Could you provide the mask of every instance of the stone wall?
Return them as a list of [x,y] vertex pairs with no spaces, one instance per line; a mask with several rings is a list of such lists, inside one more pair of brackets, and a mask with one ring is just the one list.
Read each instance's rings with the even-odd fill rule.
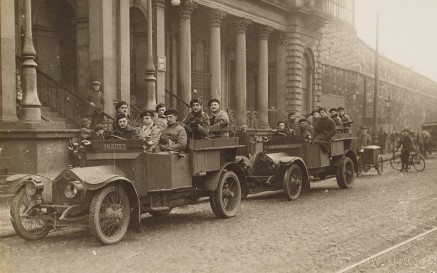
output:
[[[322,83],[322,94],[344,98],[346,108],[355,122],[355,128],[364,123],[371,124],[373,115],[375,54],[375,50],[357,38],[355,29],[351,25],[342,24],[334,19],[331,23],[324,26],[323,30],[323,38],[321,42],[321,59],[323,64]],[[380,83],[377,115],[379,124],[388,131],[399,130],[405,127],[415,130],[419,130],[422,123],[437,119],[437,83],[382,56],[379,59],[379,73]]]

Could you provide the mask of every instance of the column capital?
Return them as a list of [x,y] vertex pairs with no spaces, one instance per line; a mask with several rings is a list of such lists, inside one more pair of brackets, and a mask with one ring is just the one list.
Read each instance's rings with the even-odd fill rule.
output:
[[269,26],[265,25],[263,25],[259,27],[258,32],[258,36],[260,40],[266,40],[268,39],[270,35],[273,30],[273,28]]
[[222,11],[213,9],[208,11],[208,22],[210,26],[220,27],[222,23],[223,19],[226,15],[226,13]]
[[253,22],[250,20],[245,18],[241,18],[241,19],[236,20],[235,25],[235,29],[237,33],[245,33],[247,29],[247,27]]
[[178,13],[180,18],[185,18],[190,19],[193,11],[197,6],[197,4],[192,2],[191,0],[184,0],[186,1],[182,1],[182,2],[178,8]]
[[165,8],[165,2],[167,1],[163,0],[152,0],[152,7],[157,8]]

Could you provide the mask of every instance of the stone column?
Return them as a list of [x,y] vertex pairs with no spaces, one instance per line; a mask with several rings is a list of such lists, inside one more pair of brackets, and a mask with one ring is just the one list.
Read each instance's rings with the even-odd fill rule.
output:
[[251,21],[246,19],[239,19],[236,23],[235,27],[236,33],[235,66],[235,98],[236,125],[239,126],[246,125],[246,85],[246,32],[247,28]]
[[118,85],[117,78],[117,45],[116,32],[113,1],[103,0],[94,0],[89,2],[89,52],[91,81],[98,80],[102,80],[105,102],[104,106],[105,112],[112,116],[115,114],[114,104],[117,99],[117,89]]
[[[41,122],[41,104],[39,100],[37,92],[36,63],[35,61],[36,55],[35,49],[33,44],[32,33],[31,3],[31,0],[25,0],[25,32],[24,43],[22,52],[23,64],[22,62],[23,72],[23,79],[22,83],[23,91],[23,98],[21,104],[21,118],[23,121],[36,122]],[[15,75],[15,68],[13,72]]]
[[304,49],[304,43],[301,38],[299,33],[294,30],[287,33],[287,79],[286,83],[287,93],[285,97],[286,103],[286,111],[293,111],[302,112],[302,105],[302,68]]
[[15,58],[15,21],[14,0],[1,0],[0,3],[0,44],[1,42],[0,51],[0,122],[13,122],[17,121],[16,108],[16,77],[15,73],[16,69]]
[[90,77],[89,64],[89,54],[88,50],[89,46],[89,39],[88,16],[84,17],[77,17],[73,18],[73,22],[75,26],[76,34],[76,66],[77,80],[76,85],[78,86],[79,92],[81,96],[85,96],[90,88],[90,83],[91,81]]
[[285,88],[286,76],[286,41],[284,33],[280,33],[278,36],[276,48],[276,91],[277,89],[276,96],[276,106],[278,110],[278,114],[280,115],[280,119],[282,116],[285,112],[286,103],[285,102],[286,86]]
[[145,92],[146,92],[145,96],[146,100],[142,110],[151,110],[155,109],[156,105],[156,79],[155,74],[156,70],[153,61],[153,47],[152,22],[153,18],[152,17],[152,9],[151,0],[147,0],[147,14],[148,12],[147,19],[147,57],[145,71],[145,76],[146,88]]
[[191,82],[191,17],[194,7],[191,1],[183,1],[178,8],[179,20],[179,50],[178,54],[179,58],[178,67],[178,96],[188,103],[191,99],[191,91],[192,87]]
[[208,20],[210,32],[210,72],[212,76],[211,78],[210,91],[210,99],[215,98],[220,99],[222,91],[221,86],[221,28],[222,20],[225,15],[224,13],[218,10],[210,10]]
[[165,0],[153,0],[152,4],[154,13],[154,32],[155,36],[154,43],[154,56],[157,70],[156,73],[156,98],[158,103],[165,103],[166,74],[167,68],[163,70],[160,65],[160,61],[165,61],[166,66],[166,50],[165,27]]
[[270,128],[268,121],[268,58],[268,40],[269,36],[273,29],[268,26],[261,26],[258,33],[259,41],[259,51],[258,74],[258,85],[256,105],[256,109],[258,113],[260,120],[258,128],[262,129],[266,129]]
[[130,7],[129,0],[119,0],[118,5],[118,31],[119,35],[118,44],[119,51],[118,62],[118,92],[117,96],[120,100],[125,101],[130,105],[130,20],[129,11]]

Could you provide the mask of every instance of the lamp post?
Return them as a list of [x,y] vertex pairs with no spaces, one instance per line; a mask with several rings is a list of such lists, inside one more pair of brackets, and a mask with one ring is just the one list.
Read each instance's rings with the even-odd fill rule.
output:
[[378,101],[379,81],[379,72],[378,74],[379,66],[379,41],[378,43],[379,37],[379,11],[377,12],[376,25],[376,39],[375,60],[375,76],[374,97],[373,118],[373,126],[372,139],[375,140],[377,135],[377,115]]
[[[156,71],[154,64],[153,57],[153,32],[152,28],[153,24],[152,9],[152,0],[147,0],[147,11],[148,15],[147,26],[147,58],[145,68],[145,75],[144,79],[146,84],[146,97],[145,95],[146,101],[144,107],[143,105],[143,110],[151,110],[155,109],[156,105],[156,80],[157,80],[155,75]],[[172,6],[179,6],[181,2],[180,0],[171,0]]]

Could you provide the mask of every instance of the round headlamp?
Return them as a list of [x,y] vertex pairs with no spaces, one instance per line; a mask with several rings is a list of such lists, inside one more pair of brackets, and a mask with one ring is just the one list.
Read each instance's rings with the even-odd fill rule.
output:
[[66,185],[64,191],[65,196],[70,199],[76,197],[77,195],[83,188],[82,184],[78,181],[68,181]]
[[25,187],[26,194],[29,196],[33,196],[37,194],[41,194],[43,192],[44,188],[44,187],[43,183],[39,180],[35,180],[29,179],[26,184]]

